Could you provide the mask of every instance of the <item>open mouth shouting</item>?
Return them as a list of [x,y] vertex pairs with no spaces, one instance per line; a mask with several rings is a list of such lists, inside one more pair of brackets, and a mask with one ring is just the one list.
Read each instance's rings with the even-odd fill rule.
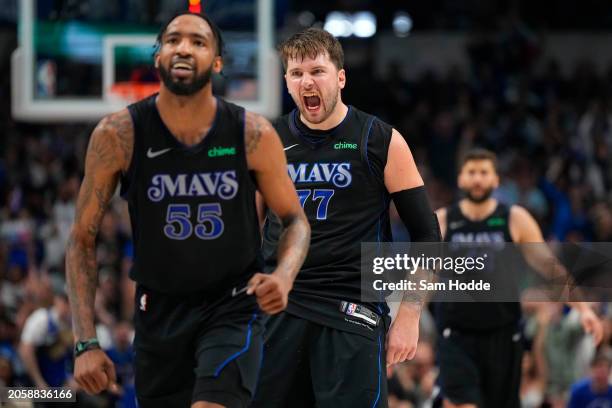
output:
[[318,94],[314,93],[304,93],[303,95],[302,93],[303,103],[307,111],[313,113],[318,112],[321,107],[321,99]]

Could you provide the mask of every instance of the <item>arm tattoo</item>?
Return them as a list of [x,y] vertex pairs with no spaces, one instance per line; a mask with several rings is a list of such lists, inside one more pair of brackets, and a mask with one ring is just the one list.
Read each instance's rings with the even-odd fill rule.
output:
[[253,152],[256,150],[262,135],[262,118],[259,116],[250,112],[247,112],[246,117],[246,125],[245,144],[247,155]]
[[96,337],[94,325],[94,313],[93,302],[95,295],[97,284],[97,268],[95,256],[95,246],[81,243],[73,234],[70,238],[67,245],[66,263],[68,291],[72,313],[73,331],[77,339],[83,339]]
[[415,293],[411,291],[405,291],[403,295],[401,303],[409,306],[415,310],[420,312],[422,309],[424,303],[424,299],[426,295],[425,293]]
[[283,230],[279,239],[278,250],[278,266],[277,270],[283,270],[290,278],[293,282],[306,257],[310,243],[310,228],[307,220],[304,215],[292,215],[282,218]]
[[73,318],[73,330],[77,339],[96,337],[94,323],[94,302],[97,284],[97,270],[95,241],[103,216],[115,192],[120,173],[128,168],[133,148],[133,130],[129,113],[123,111],[103,119],[93,132],[87,151],[85,175],[79,194],[76,207],[75,222],[66,250],[66,270],[69,296]]
[[118,146],[123,156],[124,167],[123,170],[126,171],[130,164],[132,156],[134,140],[134,135],[133,124],[131,116],[127,110],[126,110],[119,113],[116,118],[112,119],[112,124],[116,129],[115,133],[118,140]]
[[88,150],[103,164],[111,165],[120,160],[122,172],[128,169],[131,160],[134,140],[134,132],[132,120],[129,111],[125,110],[103,119],[94,131],[94,133],[99,133],[101,137],[92,137]]

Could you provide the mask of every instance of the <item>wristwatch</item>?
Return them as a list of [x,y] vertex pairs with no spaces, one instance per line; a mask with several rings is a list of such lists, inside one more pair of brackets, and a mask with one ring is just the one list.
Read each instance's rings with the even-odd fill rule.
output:
[[75,345],[74,352],[75,357],[79,356],[87,351],[95,349],[101,349],[99,342],[96,338],[93,338],[81,341],[77,341]]

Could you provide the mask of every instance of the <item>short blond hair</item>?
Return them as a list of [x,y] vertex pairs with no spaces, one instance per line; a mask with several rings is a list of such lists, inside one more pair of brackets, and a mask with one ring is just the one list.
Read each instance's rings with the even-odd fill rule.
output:
[[342,47],[340,43],[335,37],[325,30],[318,28],[309,28],[295,34],[286,40],[279,44],[278,48],[285,70],[289,59],[297,59],[302,60],[307,57],[314,59],[319,55],[328,55],[330,59],[339,70],[343,69],[344,61],[344,55]]

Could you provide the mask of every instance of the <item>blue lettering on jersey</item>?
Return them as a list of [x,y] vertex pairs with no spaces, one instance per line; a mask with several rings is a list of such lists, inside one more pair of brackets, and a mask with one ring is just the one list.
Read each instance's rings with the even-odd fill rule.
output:
[[330,183],[339,188],[344,188],[349,186],[352,181],[351,166],[349,162],[343,163],[301,163],[296,165],[292,164],[288,164],[288,172],[294,184],[307,183]]
[[456,232],[452,234],[451,238],[451,242],[470,243],[504,243],[504,233],[500,231],[488,232]]
[[482,244],[483,247],[495,250],[503,250],[506,244],[504,234],[502,231],[483,231],[479,232],[456,232],[451,235],[450,240],[450,248],[452,249],[456,248],[455,244],[461,248],[461,244],[475,244],[473,248]]
[[235,197],[238,191],[238,183],[235,170],[220,172],[192,174],[181,174],[173,176],[166,174],[158,174],[153,176],[151,180],[151,185],[147,192],[148,196],[151,201],[158,202],[162,200],[166,197],[190,197],[217,196],[222,199],[229,200]]

